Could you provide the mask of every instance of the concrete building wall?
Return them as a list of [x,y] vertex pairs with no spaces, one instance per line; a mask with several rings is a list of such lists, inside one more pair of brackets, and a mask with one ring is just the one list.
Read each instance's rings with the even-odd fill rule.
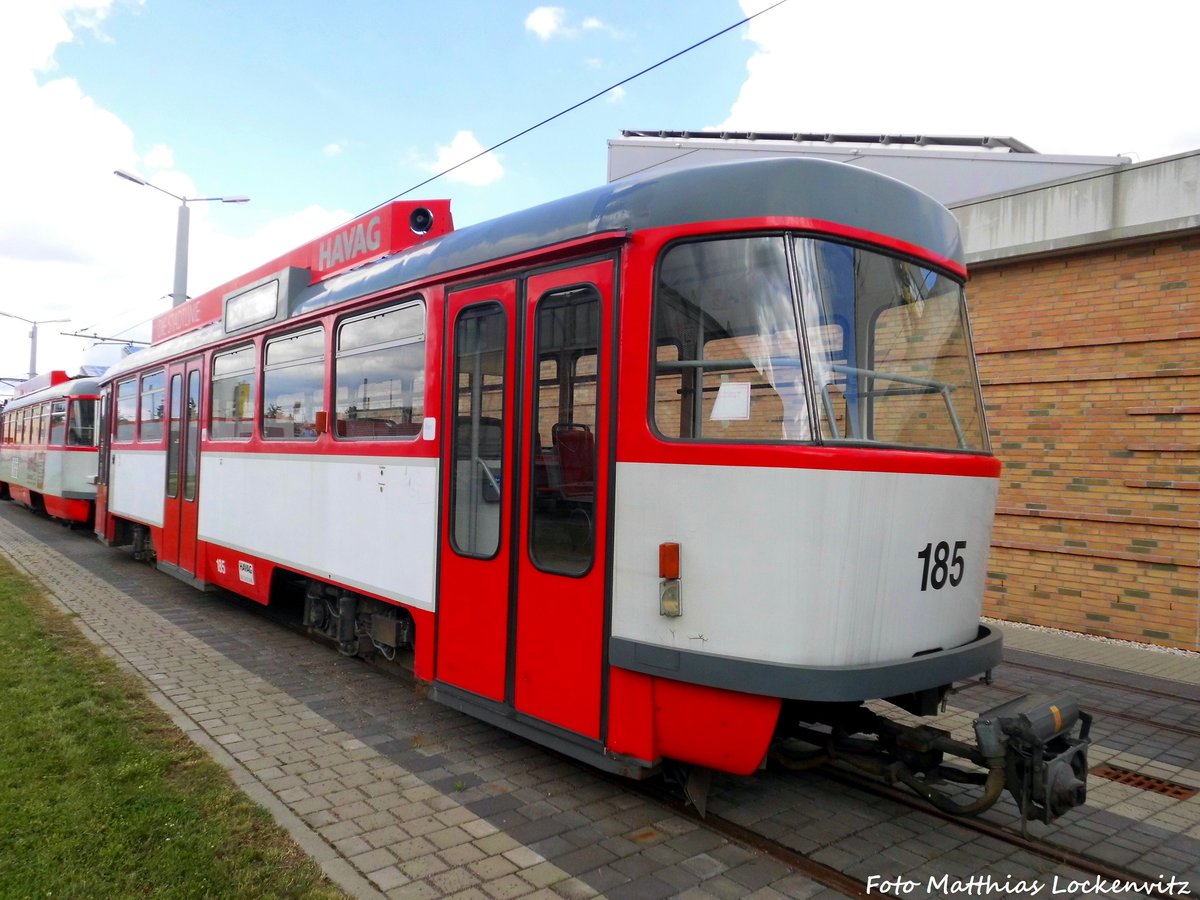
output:
[[1126,157],[1077,156],[1038,154],[1013,141],[1022,151],[1010,152],[980,147],[972,151],[964,144],[952,149],[940,149],[941,140],[931,137],[927,146],[890,145],[884,146],[857,145],[851,140],[810,141],[775,139],[765,134],[750,138],[733,135],[723,138],[632,136],[609,140],[608,181],[653,169],[664,171],[738,159],[761,158],[765,156],[800,155],[837,161],[883,173],[920,189],[945,205],[1055,180],[1102,171],[1129,161]]
[[975,203],[955,210],[964,226],[972,274],[968,292],[993,445],[1004,464],[985,609],[997,617],[1194,650],[1200,649],[1200,177],[1200,153],[1190,155]]

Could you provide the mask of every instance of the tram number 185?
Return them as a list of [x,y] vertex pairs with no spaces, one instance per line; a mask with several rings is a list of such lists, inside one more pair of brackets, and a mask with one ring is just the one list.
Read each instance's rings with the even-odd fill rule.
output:
[[963,577],[966,566],[961,552],[967,548],[967,541],[955,541],[952,547],[946,540],[935,544],[929,543],[916,555],[923,563],[920,591],[924,592],[929,589],[940,590],[948,583],[952,587],[958,587]]

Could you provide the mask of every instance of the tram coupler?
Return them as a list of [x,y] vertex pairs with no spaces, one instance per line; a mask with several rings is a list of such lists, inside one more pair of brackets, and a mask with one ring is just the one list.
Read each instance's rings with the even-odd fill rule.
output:
[[[1025,695],[981,714],[974,723],[979,748],[991,768],[1003,761],[1005,784],[1020,809],[1024,820],[1048,823],[1086,801],[1087,755],[1092,717],[1079,709],[1075,700],[1062,696]],[[1078,736],[1072,736],[1077,724]]]

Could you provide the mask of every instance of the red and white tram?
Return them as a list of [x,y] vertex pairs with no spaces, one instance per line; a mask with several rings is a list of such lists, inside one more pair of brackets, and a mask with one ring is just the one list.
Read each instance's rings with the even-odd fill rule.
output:
[[11,499],[35,510],[70,523],[88,524],[92,522],[96,492],[97,456],[95,422],[100,383],[90,378],[71,379],[65,371],[54,371],[19,385],[15,396],[0,411],[0,499]]
[[[793,721],[859,716],[861,701],[883,697],[920,714],[932,712],[954,681],[988,671],[1000,661],[1000,636],[979,623],[999,462],[990,454],[963,295],[964,267],[957,223],[943,207],[906,185],[855,167],[815,160],[769,159],[646,175],[455,232],[447,203],[395,202],[175,309],[155,323],[155,343],[105,375],[105,429],[96,532],[110,544],[131,544],[165,570],[199,585],[218,585],[265,604],[303,594],[305,624],[351,653],[412,654],[414,671],[440,700],[582,759],[636,776],[668,760],[749,774]],[[1051,816],[1082,801],[1086,740],[1069,737],[1080,714],[1068,703],[1029,703],[977,724],[981,748],[962,754],[988,769],[987,792],[998,796],[997,769],[1030,815]],[[905,754],[885,727],[898,766],[949,750]],[[898,775],[921,788],[935,770]]]

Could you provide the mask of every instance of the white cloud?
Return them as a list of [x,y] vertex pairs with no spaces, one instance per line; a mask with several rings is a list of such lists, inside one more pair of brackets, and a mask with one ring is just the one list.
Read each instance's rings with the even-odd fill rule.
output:
[[333,142],[326,145],[323,149],[323,154],[327,157],[334,157],[339,156],[344,152],[345,146],[345,142]]
[[[461,130],[456,133],[449,145],[439,145],[436,149],[436,160],[422,164],[425,169],[436,174],[442,173],[480,153],[485,149],[471,131]],[[485,186],[500,180],[504,175],[504,168],[495,152],[483,156],[456,169],[445,176],[449,180],[474,186]]]
[[175,167],[174,155],[170,148],[162,144],[153,146],[145,155],[143,159],[144,163],[149,169],[156,170],[169,170]]
[[580,26],[583,31],[600,31],[614,38],[620,39],[625,37],[625,33],[614,27],[593,16],[589,16],[584,19]]
[[[148,338],[150,318],[168,309],[173,279],[177,203],[160,193],[113,177],[113,169],[129,170],[180,196],[197,196],[191,176],[177,168],[172,148],[160,144],[140,153],[136,136],[116,114],[99,106],[73,78],[53,78],[55,50],[84,29],[98,29],[111,9],[111,0],[40,0],[6,8],[0,35],[0,100],[6,135],[0,143],[0,251],[0,311],[32,320],[70,318],[70,323],[39,326],[38,369],[78,369],[86,342],[58,334],[75,329],[136,339]],[[343,223],[350,214],[313,208],[265,225],[247,240],[224,235],[217,224],[234,211],[217,216],[214,203],[192,204],[188,290],[195,295]],[[27,323],[0,317],[0,377],[20,376],[27,372],[30,346]]]
[[[755,46],[739,96],[721,127],[736,130],[996,135],[1016,137],[1044,153],[1111,155],[1135,150],[1143,160],[1200,146],[1200,133],[1179,104],[1181,92],[1193,79],[1194,36],[1200,10],[1188,4],[1174,28],[1162,28],[1165,4],[1124,16],[1080,16],[1077,5],[1014,0],[1003,8],[951,0],[928,0],[916,5],[873,0],[851,4],[786,3],[750,22],[745,35]],[[741,0],[746,15],[763,8],[766,0]]]
[[566,8],[554,6],[543,6],[535,8],[526,18],[524,27],[545,42],[557,37],[572,38],[579,37],[583,32],[596,31],[602,32],[614,38],[620,38],[624,36],[619,30],[607,24],[596,16],[585,16],[578,26],[568,24]]
[[541,6],[536,8],[526,17],[525,24],[526,30],[531,31],[543,41],[548,41],[557,34],[562,32],[565,20],[565,10],[560,7]]
[[622,102],[626,96],[626,90],[620,86],[616,86],[605,95],[605,99],[607,103],[616,104]]

